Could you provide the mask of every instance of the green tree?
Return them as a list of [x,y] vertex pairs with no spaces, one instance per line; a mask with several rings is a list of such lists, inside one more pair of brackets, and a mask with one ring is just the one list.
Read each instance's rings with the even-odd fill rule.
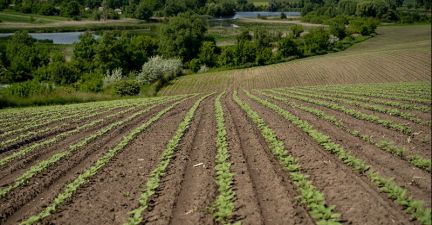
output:
[[302,26],[300,25],[292,25],[294,26],[290,26],[290,31],[291,31],[294,38],[296,38],[300,37],[301,33],[305,31],[304,30]]
[[283,57],[298,56],[299,56],[301,52],[300,51],[298,45],[298,44],[294,38],[290,36],[283,38],[278,42],[278,50],[281,54]]
[[87,32],[80,36],[79,42],[75,45],[73,52],[73,56],[74,60],[76,60],[81,70],[84,71],[90,70],[94,68],[95,67],[94,62],[94,58],[96,54],[96,48],[97,42],[92,33],[88,32]]
[[80,15],[80,4],[76,1],[67,1],[63,6],[61,12],[62,15],[69,17],[74,17]]
[[309,31],[309,33],[303,36],[304,42],[304,48],[303,50],[305,55],[312,55],[325,53],[328,49],[330,45],[329,40],[329,33],[325,30],[323,28],[319,28],[317,29],[313,29]]
[[134,15],[135,18],[143,20],[148,20],[153,14],[153,12],[150,6],[147,5],[143,2],[141,2],[136,9]]
[[48,54],[45,50],[38,47],[34,45],[34,41],[28,33],[24,32],[18,32],[12,35],[6,46],[6,53],[7,65],[9,72],[9,80],[13,82],[25,81],[33,78],[33,71],[39,67],[47,64],[49,60]]
[[159,52],[164,56],[169,58],[172,57],[181,57],[184,63],[194,58],[198,55],[201,45],[204,40],[207,29],[206,23],[197,15],[188,11],[187,13],[182,13],[176,16],[171,18],[168,23],[160,27],[159,38]]
[[207,66],[212,67],[216,65],[217,61],[217,54],[219,50],[214,41],[204,41],[201,46],[199,55],[198,57],[201,64],[205,64]]

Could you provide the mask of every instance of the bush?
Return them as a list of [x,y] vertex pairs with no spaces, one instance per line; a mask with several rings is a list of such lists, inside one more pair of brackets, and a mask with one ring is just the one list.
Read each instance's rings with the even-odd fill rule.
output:
[[373,19],[354,19],[349,22],[348,32],[352,34],[356,33],[358,34],[365,35],[369,35],[374,34],[378,24],[378,21]]
[[329,39],[330,37],[328,32],[322,28],[318,28],[320,29],[312,29],[308,34],[304,35],[304,48],[303,50],[305,55],[313,55],[326,53],[330,45]]
[[132,80],[121,80],[113,85],[115,93],[116,94],[120,96],[134,96],[139,94],[140,92],[140,85],[138,81]]
[[53,90],[54,89],[52,85],[40,83],[36,81],[32,80],[34,81],[29,81],[18,83],[11,84],[11,85],[7,87],[7,93],[10,95],[20,97],[28,97],[36,95],[43,95],[50,94]]
[[79,82],[78,81],[79,90],[86,92],[98,92],[102,91],[103,87],[103,83],[102,79],[103,75],[98,73],[86,73],[88,74],[84,74]]
[[180,59],[176,58],[169,59],[165,59],[159,56],[150,57],[149,61],[144,64],[140,73],[138,74],[137,79],[139,81],[143,84],[149,84],[156,81],[167,81],[175,77],[181,73],[182,63]]
[[103,79],[103,86],[106,87],[116,82],[120,81],[123,77],[122,72],[122,68],[117,68],[111,71],[108,70],[104,78]]
[[296,40],[291,37],[284,37],[286,38],[282,38],[278,43],[278,50],[284,58],[285,57],[294,56],[298,56],[300,55],[300,51],[298,47],[298,42],[297,44]]
[[195,58],[196,59],[192,59],[188,64],[188,66],[194,73],[198,72],[199,68],[200,70],[200,60]]

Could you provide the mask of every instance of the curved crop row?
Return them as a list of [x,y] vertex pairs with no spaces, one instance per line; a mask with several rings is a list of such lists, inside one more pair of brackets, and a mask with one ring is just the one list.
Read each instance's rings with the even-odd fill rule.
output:
[[65,114],[54,117],[48,117],[41,121],[38,121],[30,123],[24,126],[20,126],[20,128],[18,129],[14,129],[0,134],[0,138],[5,138],[5,137],[13,135],[42,127],[44,127],[52,123],[60,121],[66,121],[66,120],[75,118],[79,119],[84,115],[86,115],[90,113],[98,112],[101,108],[99,107],[92,109],[88,111],[83,111],[83,109],[82,109]]
[[[0,167],[5,165],[13,160],[24,156],[38,149],[46,148],[47,147],[58,142],[87,129],[94,127],[117,116],[128,113],[129,112],[135,110],[134,106],[126,109],[107,116],[107,117],[92,121],[90,123],[84,124],[74,129],[57,135],[47,140],[42,141],[44,142],[35,143],[11,154],[1,159],[0,160]],[[147,106],[153,104],[162,104],[167,101],[169,101],[172,99],[166,99],[161,98],[159,101],[143,102],[141,106]]]
[[344,131],[358,138],[383,150],[401,158],[409,162],[413,165],[419,168],[424,170],[431,171],[432,167],[432,163],[431,160],[419,155],[411,153],[403,147],[398,146],[391,141],[384,139],[380,139],[376,141],[369,135],[363,134],[356,130],[351,129],[345,124],[332,115],[329,115],[318,109],[301,105],[299,105],[289,101],[285,98],[280,97],[259,91],[259,93],[263,95],[274,99],[282,102],[291,107],[295,108],[311,113],[317,117],[329,122],[340,128]]
[[[56,131],[60,131],[65,128],[71,125],[69,124],[77,123],[102,114],[110,111],[125,107],[128,105],[122,104],[122,105],[106,107],[106,109],[97,109],[89,111],[89,112],[77,115],[78,117],[70,121],[59,124],[53,127],[48,127],[44,129],[40,130],[31,131],[18,136],[4,141],[0,145],[0,153],[4,149],[13,145],[24,142],[38,136],[43,135],[48,132]],[[142,101],[140,104],[145,103],[151,103],[159,99],[151,99],[146,101]],[[140,105],[138,103],[134,104],[127,104],[131,107],[133,106]],[[85,109],[82,110],[85,111]],[[52,122],[47,122],[50,123]]]
[[248,104],[244,102],[238,97],[237,92],[233,92],[233,96],[234,100],[253,122],[256,126],[267,143],[270,149],[280,162],[283,167],[288,171],[290,176],[298,190],[302,203],[305,204],[310,214],[318,224],[330,224],[334,225],[339,224],[339,220],[340,214],[334,212],[334,206],[328,206],[325,201],[325,195],[318,190],[316,188],[308,178],[308,176],[302,173],[301,168],[296,158],[287,152],[282,141],[280,141],[268,125],[264,121]]
[[235,194],[232,188],[234,174],[231,171],[231,164],[229,160],[230,157],[228,148],[229,148],[227,140],[227,133],[225,127],[225,122],[223,110],[222,105],[220,100],[224,93],[222,93],[215,99],[215,111],[217,131],[216,146],[217,150],[216,155],[216,163],[215,167],[216,173],[216,182],[218,189],[218,195],[213,205],[213,216],[215,220],[223,224],[229,223],[234,210],[234,201]]
[[182,121],[179,125],[173,137],[171,138],[162,154],[161,159],[157,166],[151,173],[144,187],[144,189],[138,200],[139,206],[133,210],[129,212],[129,216],[128,220],[126,224],[131,225],[139,225],[142,221],[142,214],[148,207],[149,202],[152,197],[155,193],[160,184],[160,181],[166,170],[169,164],[175,153],[177,147],[190,125],[194,115],[200,104],[203,100],[209,96],[209,95],[202,97],[194,103],[194,104],[189,110]]
[[44,112],[34,115],[30,115],[26,114],[19,116],[13,117],[8,119],[8,123],[3,124],[3,129],[4,133],[0,135],[0,137],[4,137],[6,135],[17,133],[16,130],[20,128],[19,132],[24,131],[22,128],[46,122],[47,121],[57,119],[68,116],[79,114],[84,114],[97,111],[97,110],[101,110],[116,107],[119,105],[126,105],[127,103],[123,102],[118,104],[109,103],[82,106],[78,106],[74,105],[74,107],[69,106],[65,106],[64,108],[55,107],[51,108],[47,108]]
[[[407,110],[415,110],[423,112],[430,112],[431,108],[426,106],[422,106],[414,104],[400,102],[382,99],[378,99],[369,97],[363,97],[365,96],[358,93],[349,91],[339,91],[324,89],[319,89],[321,93],[330,96],[360,101],[365,102],[372,102],[372,103],[384,105]],[[300,89],[311,90],[309,91],[315,90],[316,92],[316,88],[302,88]]]
[[[109,132],[118,127],[142,115],[158,105],[155,105],[138,112],[124,119],[108,125],[102,128],[93,134],[79,140],[73,144],[69,145],[67,149],[59,152],[53,155],[49,158],[41,161],[36,164],[26,171],[20,176],[11,184],[5,187],[0,187],[0,199],[6,196],[9,192],[26,183],[30,179],[43,171],[60,160],[67,157],[71,155],[75,152],[82,149],[86,146],[93,141]],[[173,105],[179,104],[178,102]]]
[[[359,101],[368,103],[369,102],[393,107],[406,110],[415,110],[425,112],[430,112],[431,108],[430,107],[415,105],[416,104],[403,103],[395,101],[378,99],[367,97],[363,97],[360,95],[352,94],[352,92],[341,91],[325,90],[321,90],[320,88],[320,94],[323,94],[327,96],[341,98],[351,100]],[[316,94],[316,89],[308,88],[299,88],[303,90],[315,91]]]
[[377,105],[370,104],[366,103],[362,103],[354,100],[347,100],[342,98],[336,97],[331,97],[320,94],[316,94],[316,91],[305,91],[307,90],[296,91],[292,89],[284,89],[285,92],[312,98],[325,100],[333,102],[338,102],[350,105],[377,112],[387,114],[391,116],[394,116],[402,118],[419,124],[421,123],[425,123],[425,121],[410,113],[404,112],[399,111],[401,110],[395,109],[391,109]]
[[333,88],[330,90],[337,91],[344,90],[344,91],[348,90],[354,94],[357,94],[362,96],[377,97],[375,98],[388,99],[399,100],[429,105],[431,104],[431,100],[430,99],[420,98],[414,96],[398,95],[395,94],[390,92],[384,93],[381,91],[376,91],[369,89],[347,89]]
[[59,206],[72,197],[79,187],[86,183],[102,168],[114,157],[124,149],[127,145],[152,124],[161,118],[162,116],[182,102],[183,100],[175,103],[159,112],[154,116],[144,123],[130,131],[129,133],[125,135],[117,145],[109,150],[90,167],[65,187],[65,189],[59,194],[56,197],[51,204],[44,209],[38,214],[31,217],[21,223],[21,225],[28,225],[36,223],[39,221],[55,212]]
[[355,118],[366,121],[372,122],[379,125],[395,130],[407,135],[411,135],[412,133],[411,129],[404,125],[396,123],[393,121],[382,119],[374,115],[367,114],[360,112],[356,110],[347,108],[334,103],[323,101],[308,98],[292,94],[287,94],[280,91],[271,90],[265,90],[277,94],[289,97],[295,99],[325,107],[342,112]]
[[371,167],[361,160],[352,155],[341,146],[333,142],[330,137],[314,129],[314,127],[307,122],[288,112],[274,104],[266,100],[257,97],[247,92],[246,93],[249,97],[258,103],[272,110],[295,125],[307,134],[324,149],[337,157],[345,164],[353,169],[361,175],[366,174],[370,181],[379,187],[379,190],[387,194],[389,198],[395,200],[395,202],[404,207],[405,211],[411,215],[414,219],[419,220],[423,225],[431,225],[431,209],[423,207],[423,201],[413,199],[407,196],[407,190],[399,186],[393,180],[381,176],[378,172],[373,170]]

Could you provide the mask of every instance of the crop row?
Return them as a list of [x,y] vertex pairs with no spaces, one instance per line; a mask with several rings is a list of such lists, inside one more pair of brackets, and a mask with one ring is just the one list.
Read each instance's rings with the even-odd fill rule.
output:
[[183,100],[177,102],[162,110],[148,120],[144,123],[130,131],[130,132],[123,137],[119,143],[109,150],[91,166],[70,183],[66,185],[63,191],[59,194],[56,197],[50,205],[45,208],[38,214],[30,217],[21,223],[23,225],[27,225],[36,223],[46,217],[57,211],[58,207],[73,196],[77,189],[87,182],[102,168],[114,157],[119,153],[132,141],[141,133],[145,130],[151,125],[155,122],[159,120],[162,116],[182,102]]
[[363,161],[352,155],[341,146],[333,142],[330,137],[320,132],[307,122],[290,113],[276,105],[266,100],[265,100],[246,92],[246,95],[258,103],[272,110],[295,125],[308,135],[325,150],[336,156],[338,158],[345,164],[361,175],[365,174],[370,180],[373,183],[379,188],[379,190],[387,194],[389,198],[393,199],[397,203],[403,207],[414,219],[419,220],[422,224],[429,225],[431,224],[431,209],[423,207],[423,201],[417,200],[407,196],[407,190],[399,186],[391,179],[386,178],[382,176]]
[[[410,102],[423,104],[430,105],[431,103],[431,99],[427,98],[420,98],[416,96],[408,96],[405,94],[400,94],[398,95],[391,92],[385,92],[377,90],[365,89],[349,89],[333,88],[330,90],[335,91],[348,91],[352,94],[358,94],[356,95],[366,96],[384,99],[389,99],[406,101]],[[320,91],[321,88],[316,89]],[[325,89],[323,90],[327,90],[329,89]]]
[[62,115],[57,115],[53,117],[48,117],[40,121],[35,121],[28,124],[23,125],[19,126],[20,128],[11,130],[0,134],[0,138],[5,138],[9,136],[25,132],[31,130],[36,129],[41,127],[45,127],[50,124],[56,122],[62,121],[66,121],[70,119],[81,119],[82,116],[101,111],[100,107],[98,107],[90,110],[89,111],[81,109],[82,110],[73,111],[69,113]]
[[101,109],[114,107],[118,105],[103,105],[99,104],[94,106],[73,106],[75,107],[67,106],[62,107],[64,108],[57,107],[53,107],[53,109],[45,110],[41,112],[36,112],[27,114],[23,113],[23,115],[13,117],[7,119],[7,121],[2,123],[2,131],[4,132],[17,129],[17,125],[22,126],[26,126],[30,124],[34,124],[45,121],[48,119],[53,119],[57,118],[71,115],[82,112],[86,112],[90,110],[94,110],[96,108]]
[[408,151],[403,147],[397,145],[391,141],[386,139],[380,139],[376,141],[370,135],[364,134],[356,130],[350,129],[348,125],[337,119],[335,116],[329,115],[318,109],[301,105],[296,104],[288,100],[288,99],[269,94],[259,91],[259,93],[263,95],[282,102],[291,107],[295,108],[311,113],[317,117],[333,124],[349,134],[377,147],[380,149],[390,153],[403,159],[409,162],[413,165],[419,168],[424,170],[431,171],[431,160],[424,157],[420,155],[415,154]]
[[430,84],[426,83],[409,83],[405,82],[403,83],[384,83],[372,84],[338,85],[334,85],[320,86],[319,88],[332,90],[331,89],[357,90],[367,91],[368,90],[378,92],[382,91],[387,92],[403,94],[418,94],[431,95]]
[[[135,107],[130,107],[123,110],[107,116],[103,118],[96,120],[90,122],[77,127],[74,129],[57,135],[51,138],[38,143],[35,143],[17,151],[1,159],[0,160],[0,167],[5,165],[13,160],[24,156],[38,149],[42,149],[59,142],[64,139],[71,136],[79,133],[87,129],[94,127],[120,115],[126,114],[132,111],[136,110]],[[174,98],[170,99],[171,98],[162,98],[157,101],[142,102],[141,105],[136,106],[146,106],[154,104],[161,104],[166,101],[175,100]]]
[[339,222],[340,214],[334,212],[334,206],[328,206],[326,203],[324,194],[319,191],[312,183],[309,179],[308,176],[302,173],[300,164],[296,158],[287,152],[282,141],[281,142],[271,129],[265,122],[248,104],[244,102],[238,97],[237,92],[233,92],[233,99],[253,122],[261,133],[270,149],[277,158],[282,166],[287,170],[292,180],[295,185],[300,196],[299,197],[311,215],[318,224],[340,224]]
[[381,118],[374,115],[363,113],[356,110],[347,108],[343,106],[330,102],[322,101],[309,98],[297,95],[291,94],[287,94],[282,92],[269,89],[270,92],[281,95],[298,100],[310,103],[321,106],[338,111],[342,112],[355,118],[358,119],[371,122],[385,127],[391,129],[398,131],[404,134],[411,135],[412,133],[411,129],[408,126],[400,124],[390,120],[381,119]]
[[[10,139],[6,140],[0,144],[0,153],[4,149],[18,143],[22,143],[33,138],[55,131],[60,131],[65,128],[71,125],[69,124],[79,123],[86,120],[108,112],[116,109],[125,107],[125,105],[120,105],[115,107],[111,107],[102,110],[98,109],[92,110],[86,113],[78,114],[75,118],[70,121],[59,124],[39,130],[31,131]],[[139,103],[132,105],[128,105],[132,107],[132,106],[136,106],[140,104],[147,103],[151,103],[160,99],[150,99],[150,100]]]
[[227,133],[225,127],[225,122],[223,110],[222,105],[220,100],[224,93],[219,94],[215,101],[215,106],[216,126],[217,130],[216,145],[217,152],[216,153],[216,163],[215,167],[216,173],[216,182],[218,189],[218,194],[212,208],[213,208],[213,215],[215,220],[222,224],[227,224],[230,220],[234,210],[234,205],[233,201],[235,194],[232,188],[234,175],[231,171],[231,164],[229,160],[230,159],[229,148],[227,140]]
[[[360,95],[356,94],[352,92],[341,91],[321,90],[320,89],[320,94],[323,94],[327,96],[340,98],[359,101],[364,102],[370,102],[374,103],[393,107],[406,110],[415,110],[425,112],[430,112],[431,108],[426,106],[422,106],[414,104],[397,102],[397,101],[386,100],[378,99],[367,97],[363,97]],[[299,88],[303,90],[315,91],[316,94],[316,89],[308,88]]]
[[64,150],[57,153],[53,155],[49,158],[39,162],[21,175],[11,184],[5,187],[0,187],[0,198],[5,197],[9,192],[26,183],[30,179],[48,168],[60,160],[65,158],[71,155],[77,151],[82,149],[90,143],[100,137],[111,131],[116,128],[121,126],[142,115],[147,112],[158,105],[154,105],[143,110],[139,111],[124,119],[108,125],[100,129],[93,134],[89,136],[85,137],[70,145]]
[[285,89],[285,92],[291,93],[299,95],[306,97],[309,97],[316,98],[333,102],[338,102],[343,103],[349,105],[356,106],[365,109],[394,116],[399,117],[403,119],[409,120],[415,123],[420,123],[424,122],[423,120],[412,114],[407,112],[403,112],[397,109],[392,109],[371,104],[367,103],[363,103],[355,100],[347,100],[342,98],[336,97],[332,97],[323,95],[322,93],[316,94],[316,91],[307,91],[305,90],[297,91]]
[[142,223],[142,215],[144,211],[148,208],[150,200],[156,192],[160,184],[160,181],[166,172],[167,167],[169,166],[170,162],[174,155],[178,145],[186,132],[190,125],[194,115],[200,104],[208,95],[206,96],[202,97],[194,103],[194,104],[189,110],[182,121],[179,125],[173,137],[171,138],[162,154],[159,162],[155,169],[151,173],[138,200],[138,207],[129,212],[129,216],[128,220],[126,224],[131,225],[137,225]]

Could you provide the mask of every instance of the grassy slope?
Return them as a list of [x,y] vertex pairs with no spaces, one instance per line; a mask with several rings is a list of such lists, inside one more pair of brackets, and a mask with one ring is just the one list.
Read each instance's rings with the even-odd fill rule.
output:
[[431,25],[417,25],[415,26],[387,26],[379,28],[377,36],[364,42],[360,43],[345,51],[336,53],[267,66],[195,75],[190,75],[181,77],[168,86],[161,90],[160,95],[166,95],[199,92],[221,91],[227,88],[265,88],[310,85],[346,83],[368,83],[414,81],[431,81]]

